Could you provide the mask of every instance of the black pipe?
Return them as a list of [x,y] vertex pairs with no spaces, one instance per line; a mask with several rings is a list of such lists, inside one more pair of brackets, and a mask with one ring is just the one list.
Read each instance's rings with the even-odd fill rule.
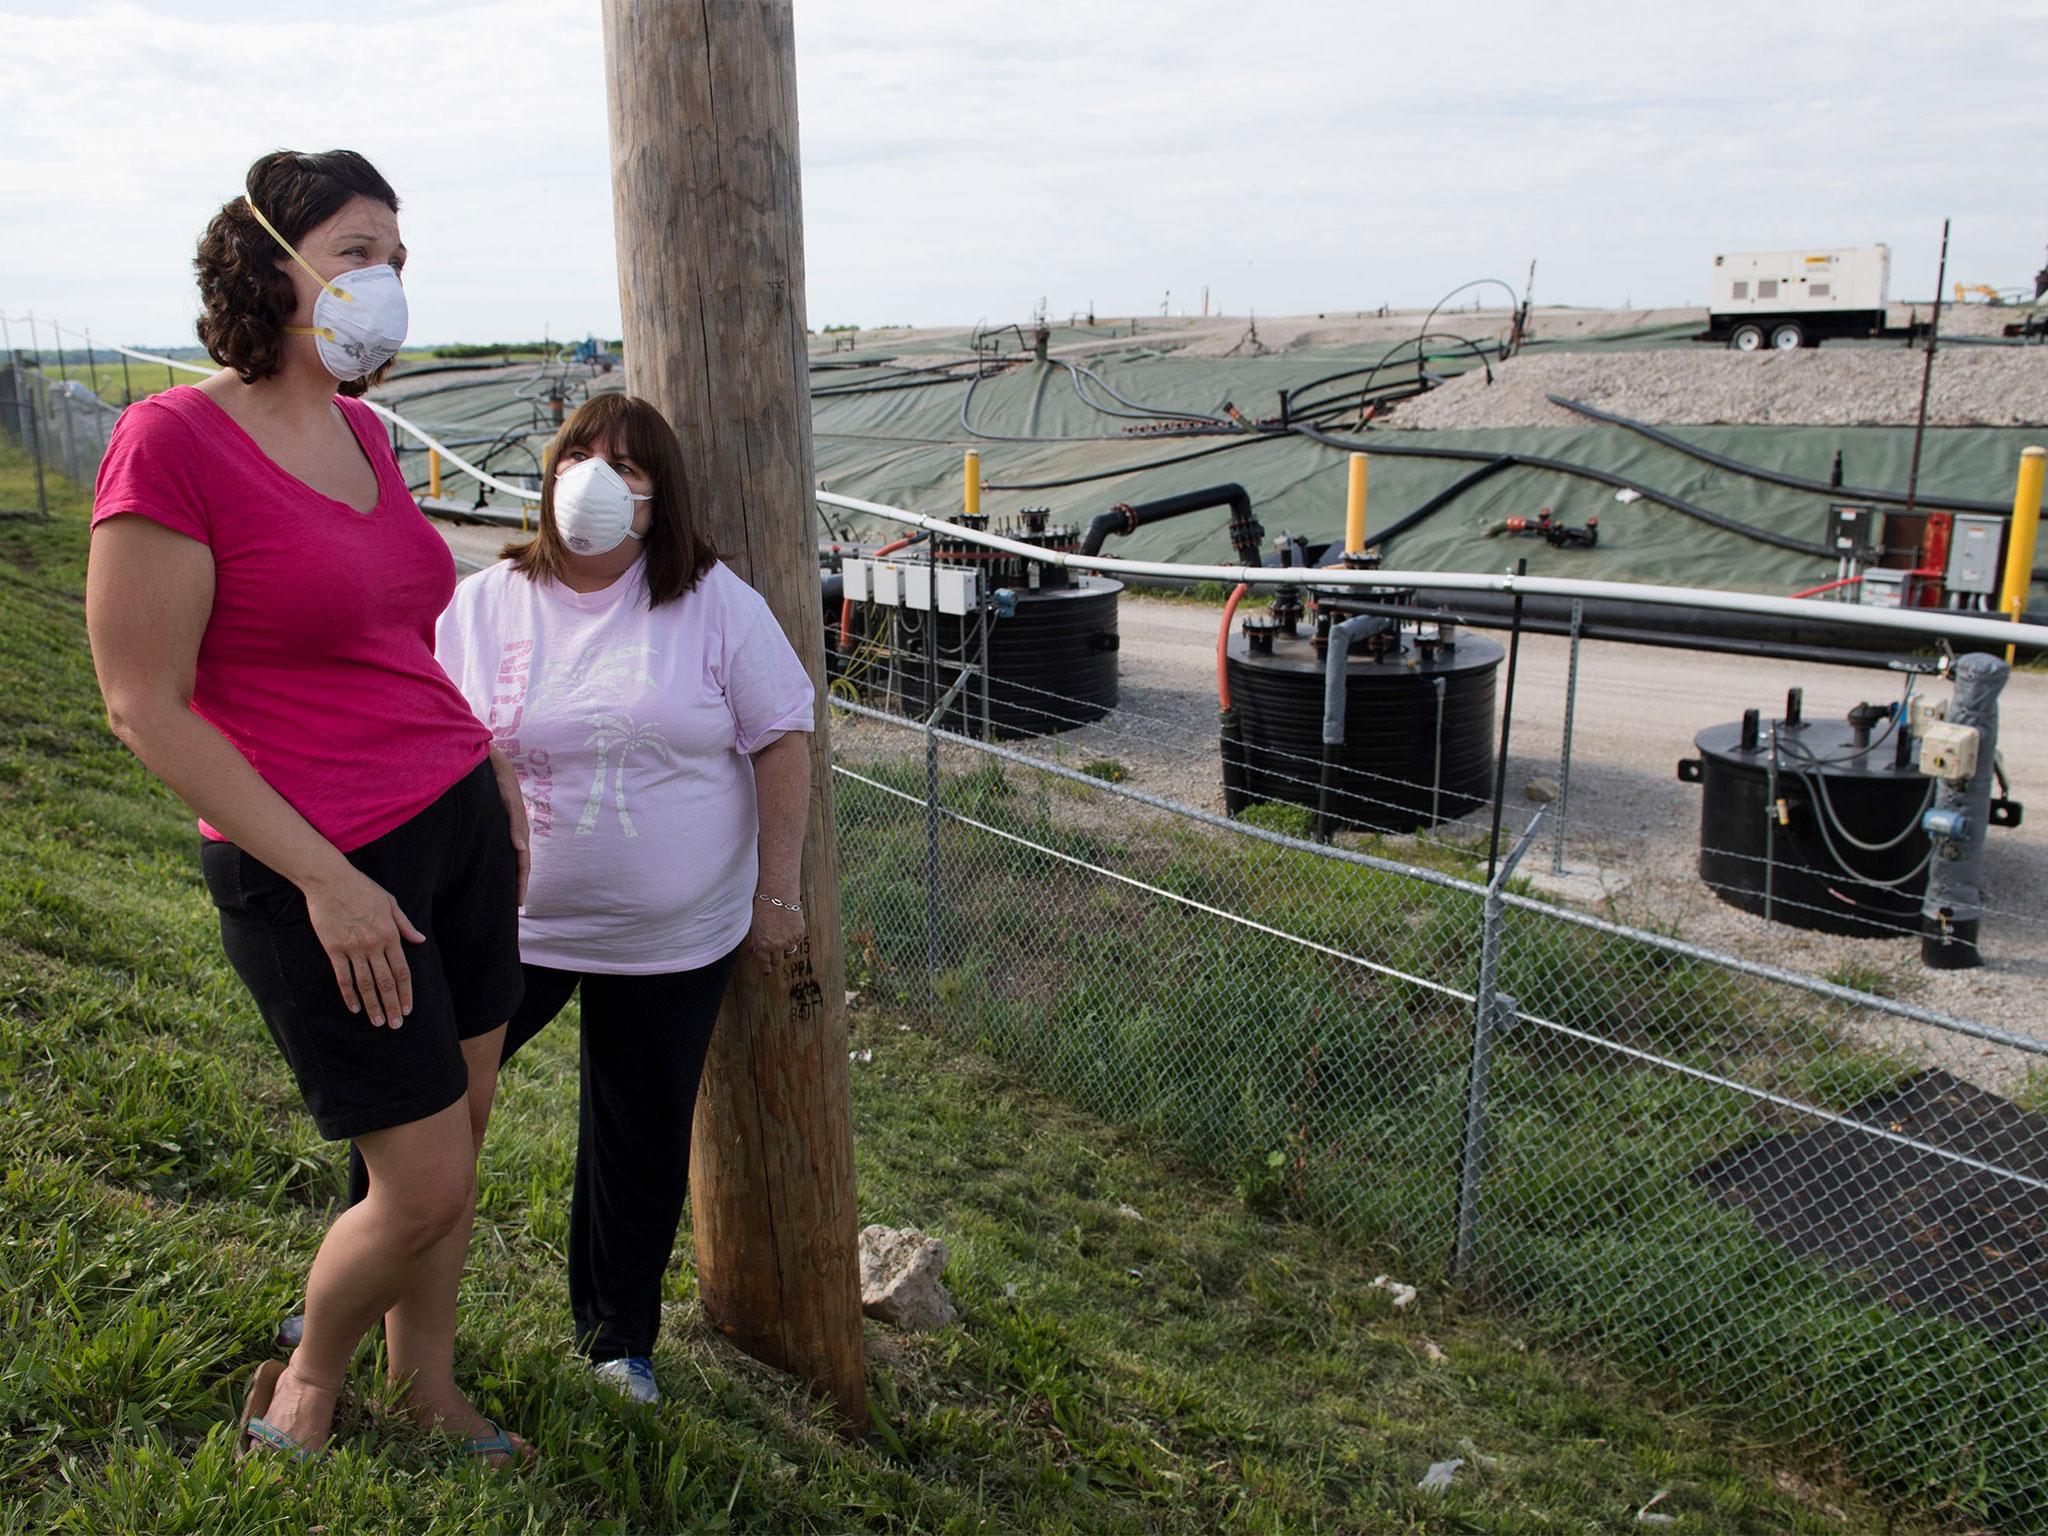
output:
[[1370,549],[1415,527],[1464,494],[1494,475],[1520,462],[1516,455],[1508,454],[1491,460],[1426,501],[1414,510],[1366,538],[1365,547]]
[[1221,739],[1220,753],[1226,814],[1234,818],[1248,805],[1246,757],[1239,715],[1235,708],[1218,711]]
[[1346,393],[1347,397],[1364,393],[1370,388],[1370,382],[1400,354],[1411,349],[1416,349],[1414,364],[1419,373],[1426,359],[1422,346],[1430,340],[1457,342],[1475,356],[1485,368],[1490,382],[1491,368],[1480,344],[1458,333],[1426,333],[1393,343],[1373,365],[1342,370],[1308,381],[1284,392],[1283,400],[1289,414],[1297,414],[1304,410],[1315,410],[1331,404],[1337,399],[1312,402],[1306,407],[1296,404],[1303,395],[1324,385],[1348,378],[1366,377],[1368,384]]
[[[1115,468],[1055,479],[1030,482],[984,482],[983,490],[1006,491],[1026,491],[1061,488],[1121,477],[1170,466],[1272,440],[1268,435],[1235,435],[1228,441],[1187,452]],[[950,441],[941,441],[940,446],[951,446]]]
[[[1264,532],[1253,514],[1249,494],[1242,485],[1232,482],[1143,503],[1121,504],[1091,520],[1079,550],[1083,556],[1095,556],[1110,535],[1127,535],[1141,527],[1191,512],[1226,505],[1232,510],[1231,537],[1242,564],[1258,564],[1257,545]],[[1247,541],[1252,552],[1247,556]]]
[[[1599,422],[1628,430],[1692,459],[1750,479],[1841,499],[1904,506],[1906,493],[1843,485],[1840,479],[1840,454],[1837,458],[1833,477],[1823,481],[1751,465],[1699,447],[1650,425],[1550,393],[1545,398],[1559,407]],[[1915,502],[1920,508],[2009,517],[2011,508],[2005,504],[1961,498],[1919,495]]]
[[[1077,396],[1093,408],[1106,414],[1125,416],[1135,414],[1148,419],[1180,420],[1225,427],[1235,425],[1226,418],[1208,413],[1187,411],[1130,400],[1093,369],[1062,359],[1058,361],[1069,370]],[[1121,412],[1108,410],[1086,396],[1079,381],[1084,377],[1128,409]]]
[[[1515,455],[1515,464],[1574,476],[1622,490],[1634,490],[1640,498],[1729,532],[1778,548],[1823,559],[1834,559],[1834,552],[1828,546],[1757,527],[1613,473],[1586,465],[1540,456]],[[1387,434],[1379,434],[1370,442],[1340,437],[1298,424],[1292,432],[1344,452],[1365,451],[1378,455],[1429,458],[1468,462],[1490,462],[1501,456],[1484,450],[1420,446],[1389,443]]]

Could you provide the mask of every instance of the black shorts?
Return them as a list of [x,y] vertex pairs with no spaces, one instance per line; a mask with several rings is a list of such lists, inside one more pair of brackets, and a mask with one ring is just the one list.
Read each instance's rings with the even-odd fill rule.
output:
[[329,958],[310,925],[304,896],[293,883],[233,844],[208,840],[201,851],[203,875],[217,907],[226,955],[248,987],[324,1138],[344,1139],[411,1122],[443,1110],[467,1093],[468,1073],[460,1042],[504,1025],[522,996],[516,905],[517,866],[504,807],[487,761],[403,825],[346,855],[351,864],[389,891],[427,942],[402,945],[411,975],[414,1008],[397,1029],[373,1025],[366,1014],[347,1011]]

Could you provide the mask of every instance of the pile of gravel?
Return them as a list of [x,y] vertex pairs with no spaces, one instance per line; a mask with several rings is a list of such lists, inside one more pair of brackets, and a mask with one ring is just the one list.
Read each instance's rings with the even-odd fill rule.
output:
[[[1806,425],[1910,425],[1915,421],[1924,357],[1918,350],[1867,347],[1739,354],[1724,349],[1662,350],[1623,353],[1525,354],[1495,367],[1492,385],[1478,369],[1396,410],[1382,422],[1387,427],[1442,429],[1585,425],[1585,420],[1546,401],[1552,393],[1651,424]],[[1937,354],[1927,420],[1939,426],[2024,426],[2048,423],[2048,348],[1958,348]]]

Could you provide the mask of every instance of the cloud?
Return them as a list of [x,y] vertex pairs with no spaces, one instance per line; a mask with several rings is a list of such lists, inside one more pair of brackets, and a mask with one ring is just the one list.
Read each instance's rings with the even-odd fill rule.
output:
[[[1924,8],[1892,0],[1795,12],[1749,0],[1704,7],[1475,3],[1449,7],[1185,0],[1181,3],[798,0],[796,26],[811,323],[1020,317],[1043,295],[1056,311],[1156,309],[1166,291],[1193,306],[1204,284],[1234,313],[1424,304],[1464,278],[1537,270],[1538,299],[1586,303],[1698,301],[1715,250],[1891,241],[1896,294],[1931,292],[1940,217],[1957,218],[1951,278],[2014,285],[2031,274],[2047,237],[2025,148],[2048,138],[2048,97],[1999,83],[2037,79],[2048,62],[2048,7],[2034,3],[1983,8],[1968,27],[1929,26]],[[426,340],[617,331],[601,41],[596,7],[548,0],[427,0],[299,10],[243,0],[181,6],[88,0],[82,4],[3,7],[10,44],[0,55],[0,192],[8,211],[0,306],[86,322],[105,335],[170,342],[190,335],[192,240],[256,154],[278,145],[361,147],[402,191],[417,332]]]

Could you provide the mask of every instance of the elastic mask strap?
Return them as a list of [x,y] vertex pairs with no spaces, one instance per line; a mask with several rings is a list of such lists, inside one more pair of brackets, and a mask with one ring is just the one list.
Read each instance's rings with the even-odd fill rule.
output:
[[288,333],[315,336],[333,343],[337,339],[332,329],[324,326],[307,326],[287,325],[282,328]]
[[[354,296],[321,276],[290,242],[286,240],[246,195],[245,205],[261,225],[305,272],[315,280],[325,292],[345,302],[354,302]],[[309,328],[287,327],[287,329],[301,333],[320,334]]]

